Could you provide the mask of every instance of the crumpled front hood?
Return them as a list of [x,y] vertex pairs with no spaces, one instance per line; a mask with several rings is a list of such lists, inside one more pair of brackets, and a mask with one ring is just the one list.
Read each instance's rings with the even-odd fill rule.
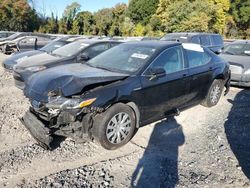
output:
[[62,59],[61,57],[53,56],[49,54],[45,53],[41,53],[43,54],[38,54],[24,59],[24,60],[19,62],[17,67],[24,68],[35,66],[40,66],[48,64],[48,63],[57,61]]
[[74,63],[76,64],[72,64],[55,67],[38,73],[31,76],[26,85],[24,92],[25,96],[31,99],[31,100],[35,100],[39,102],[48,102],[48,92],[60,90],[65,97],[80,93],[85,87],[90,85],[95,84],[114,81],[122,79],[127,77],[129,75],[120,73],[112,72],[105,70],[91,67],[87,65]]

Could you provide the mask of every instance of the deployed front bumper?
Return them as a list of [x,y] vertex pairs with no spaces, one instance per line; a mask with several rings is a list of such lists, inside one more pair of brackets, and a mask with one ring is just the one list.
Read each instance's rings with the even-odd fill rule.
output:
[[52,134],[49,128],[46,127],[44,123],[40,120],[30,111],[29,111],[25,113],[24,117],[20,118],[20,119],[23,124],[28,130],[31,134],[38,142],[43,148],[47,149],[51,149],[51,144],[53,140]]

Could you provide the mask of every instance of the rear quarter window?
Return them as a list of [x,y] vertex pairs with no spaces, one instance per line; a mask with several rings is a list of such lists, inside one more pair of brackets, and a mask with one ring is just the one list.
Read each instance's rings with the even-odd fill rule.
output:
[[212,58],[206,51],[203,52],[190,50],[186,50],[187,58],[188,58],[189,68],[201,66],[206,64],[210,62]]

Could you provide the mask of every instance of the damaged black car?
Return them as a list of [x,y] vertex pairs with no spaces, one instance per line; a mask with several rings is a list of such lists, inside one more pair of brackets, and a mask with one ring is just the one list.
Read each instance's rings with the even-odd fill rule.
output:
[[51,148],[51,144],[55,135],[66,137],[71,137],[76,140],[94,140],[103,147],[110,150],[116,149],[124,145],[129,142],[140,127],[165,118],[169,116],[178,115],[180,111],[199,104],[209,107],[215,106],[218,102],[225,88],[225,95],[228,91],[230,82],[230,72],[228,64],[209,50],[196,44],[182,44],[177,42],[155,41],[145,41],[141,42],[131,42],[122,44],[103,53],[84,64],[74,64],[55,67],[33,75],[29,80],[24,91],[26,97],[30,99],[31,107],[21,120],[24,125],[31,133],[36,140],[45,148]]

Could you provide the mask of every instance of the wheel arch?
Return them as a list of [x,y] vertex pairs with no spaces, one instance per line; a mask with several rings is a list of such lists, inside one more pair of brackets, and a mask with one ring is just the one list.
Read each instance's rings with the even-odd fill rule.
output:
[[115,103],[111,105],[113,106],[114,104],[121,103],[128,105],[132,110],[133,110],[135,114],[136,124],[136,128],[139,128],[140,126],[140,112],[138,107],[133,101],[127,100],[120,100],[122,101],[118,101]]

